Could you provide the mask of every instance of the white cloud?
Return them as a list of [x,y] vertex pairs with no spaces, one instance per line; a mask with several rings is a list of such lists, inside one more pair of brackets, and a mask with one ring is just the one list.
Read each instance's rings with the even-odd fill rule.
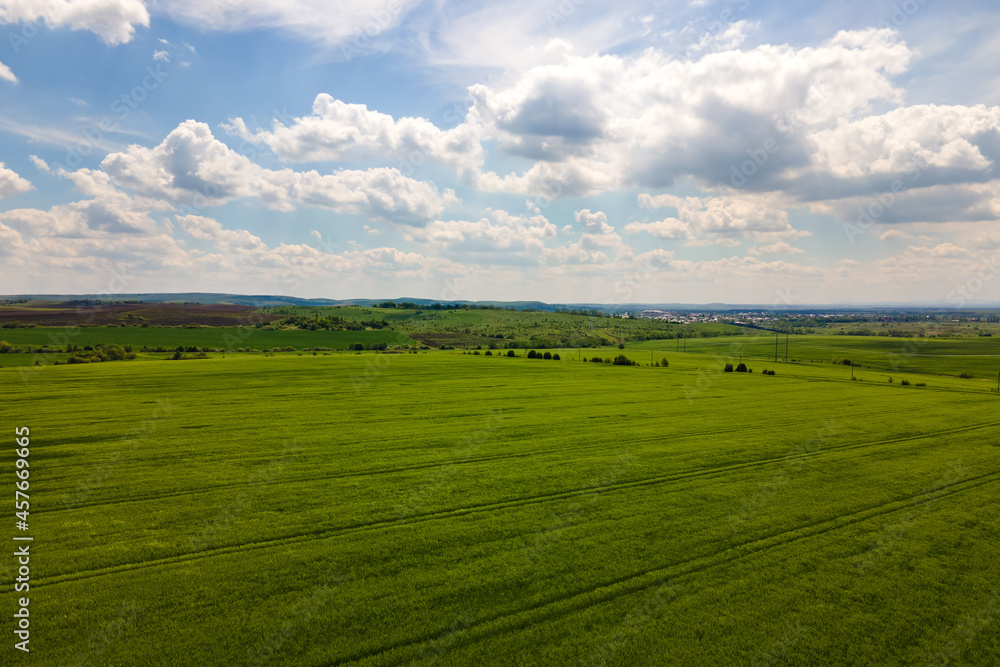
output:
[[995,148],[1000,132],[1000,107],[918,105],[898,108],[881,115],[867,117],[856,121],[840,120],[834,128],[816,131],[811,138],[818,144],[812,168],[839,178],[854,178],[888,174],[904,174],[915,170],[932,168],[976,172],[988,172],[994,161],[982,153],[992,143]]
[[42,21],[51,28],[67,26],[74,30],[88,30],[95,33],[106,43],[111,46],[129,42],[133,38],[136,26],[148,27],[150,16],[142,0],[88,0],[84,2],[73,0],[17,0],[0,5],[0,24],[9,23]]
[[300,0],[296,2],[287,2],[280,0],[242,0],[238,2],[205,2],[201,0],[162,0],[157,5],[157,10],[204,30],[244,31],[265,28],[280,28],[306,37],[318,43],[333,46],[348,42],[359,36],[367,40],[395,27],[412,8],[418,4],[420,0],[342,0],[334,4],[315,0]]
[[645,208],[659,208],[668,207],[677,209],[677,216],[649,223],[637,222],[630,223],[625,229],[628,233],[647,232],[664,239],[685,239],[697,244],[702,239],[708,242],[729,246],[739,245],[741,241],[748,238],[758,241],[777,241],[784,238],[796,238],[810,234],[796,229],[788,222],[787,203],[773,196],[748,194],[719,196],[707,198],[641,194],[638,201]]
[[892,229],[886,231],[879,236],[879,239],[884,241],[891,240],[904,240],[913,239],[912,235],[897,229]]
[[504,152],[536,161],[527,171],[501,176],[487,172],[479,180],[480,189],[537,194],[558,184],[564,195],[588,194],[628,186],[666,187],[685,175],[709,184],[728,181],[732,168],[748,160],[748,151],[760,153],[768,140],[774,149],[763,153],[770,179],[757,178],[762,188],[789,169],[810,163],[809,133],[870,110],[874,100],[899,101],[901,94],[888,77],[905,71],[913,53],[889,29],[839,33],[817,47],[795,49],[789,46],[763,45],[750,50],[710,53],[697,60],[675,60],[653,49],[636,56],[576,56],[566,53],[526,72],[512,84],[492,87],[480,83],[469,88],[474,104],[467,119],[480,125],[483,137],[495,139]]
[[153,52],[153,60],[158,61],[169,63],[170,61],[170,57],[168,52],[164,50],[159,50]]
[[434,221],[424,228],[409,230],[407,241],[435,246],[438,250],[453,253],[501,253],[500,263],[507,263],[518,255],[538,256],[544,248],[545,240],[556,236],[556,227],[540,214],[531,215],[527,214],[515,215],[503,210],[488,210],[486,216],[475,222],[458,220],[452,221]]
[[708,51],[728,51],[737,48],[745,41],[747,32],[759,29],[761,23],[741,20],[727,24],[724,30],[718,31],[705,31],[697,43],[692,45],[688,51],[694,53]]
[[29,158],[36,168],[45,173],[52,173],[51,167],[42,159],[35,155],[29,155]]
[[0,199],[14,196],[32,190],[33,188],[32,184],[12,170],[5,168],[4,163],[0,161]]
[[388,115],[370,110],[363,104],[347,104],[324,93],[315,98],[312,115],[297,118],[289,128],[276,120],[272,130],[249,131],[241,118],[235,118],[223,126],[226,130],[247,140],[263,142],[283,160],[293,162],[345,161],[350,159],[391,161],[406,170],[415,170],[429,160],[454,167],[460,174],[476,170],[483,161],[483,151],[474,127],[464,124],[444,132],[424,118],[401,118],[397,120]]
[[243,198],[255,198],[274,210],[290,211],[300,206],[326,208],[341,212],[362,214],[372,219],[408,224],[421,225],[440,215],[446,205],[457,200],[449,189],[442,194],[434,185],[405,177],[396,169],[343,170],[323,175],[315,171],[273,170],[265,169],[213,137],[208,125],[191,120],[183,122],[153,149],[134,145],[104,158],[102,166],[118,186],[130,188],[136,193],[167,199],[175,203],[198,206],[212,206]]
[[100,171],[83,169],[75,172],[59,171],[59,175],[72,181],[79,192],[93,198],[55,206],[46,211],[35,209],[17,209],[0,214],[0,219],[6,224],[37,237],[53,236],[81,238],[93,236],[95,232],[114,234],[151,234],[158,228],[150,213],[157,210],[166,210],[171,207],[162,201],[141,197],[132,197],[116,189],[112,184],[108,175]]
[[772,244],[749,248],[748,253],[755,256],[781,254],[801,254],[805,252],[801,249],[791,245],[784,241],[779,241]]
[[0,80],[7,81],[11,83],[18,83],[18,79],[13,73],[11,69],[6,65],[0,61]]

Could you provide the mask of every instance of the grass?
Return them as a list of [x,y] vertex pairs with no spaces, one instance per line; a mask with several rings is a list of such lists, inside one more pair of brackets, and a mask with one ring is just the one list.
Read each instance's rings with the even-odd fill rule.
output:
[[[53,347],[64,348],[68,341],[81,346],[105,342],[123,345],[175,348],[181,345],[224,349],[241,347],[245,348],[266,349],[276,347],[328,347],[341,350],[357,342],[365,344],[386,342],[391,345],[413,345],[417,342],[400,332],[386,330],[340,331],[275,330],[229,327],[203,327],[193,328],[171,327],[78,327],[69,329],[58,327],[33,327],[35,328],[0,329],[0,339],[19,346],[30,344],[38,346],[48,344]],[[0,355],[0,364],[5,362]]]
[[[904,387],[875,376],[853,383],[833,364],[772,364],[778,375],[715,373],[711,354],[666,352],[669,369],[576,363],[571,349],[559,361],[437,353],[415,355],[231,356],[194,363],[112,363],[44,368],[22,383],[16,369],[0,369],[0,403],[5,423],[32,427],[32,529],[38,551],[32,562],[32,622],[37,624],[37,664],[453,664],[922,664],[945,655],[949,664],[991,664],[1000,660],[995,624],[999,621],[996,490],[1000,472],[998,397],[963,380],[912,375],[928,387]],[[0,593],[5,609],[14,609],[14,592]],[[10,558],[0,561],[5,580],[14,575]],[[640,347],[624,351],[643,362]]]
[[[963,371],[975,376],[995,380],[1000,369],[1000,338],[968,337],[946,339],[934,338],[895,338],[875,336],[858,336],[812,334],[788,337],[788,360],[826,364],[847,359],[856,365],[888,371],[957,375]],[[775,355],[775,334],[768,332],[753,332],[757,334],[739,338],[693,338],[686,341],[687,354],[739,356],[773,362]],[[629,345],[630,349],[670,352],[678,348],[677,341],[649,341]],[[785,335],[778,335],[777,357],[779,361],[785,360]]]

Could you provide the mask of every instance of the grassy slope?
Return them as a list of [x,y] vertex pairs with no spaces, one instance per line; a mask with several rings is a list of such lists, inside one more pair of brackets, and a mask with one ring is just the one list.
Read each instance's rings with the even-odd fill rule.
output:
[[[705,354],[672,355],[669,370],[435,353],[397,356],[241,357],[177,364],[103,364],[43,369],[22,385],[15,369],[0,369],[3,422],[32,426],[32,525],[38,557],[32,580],[32,619],[37,618],[38,664],[209,664],[232,661],[250,664],[396,664],[421,659],[449,664],[643,664],[768,663],[778,658],[792,664],[913,664],[947,649],[950,664],[983,664],[1000,660],[997,634],[969,624],[997,609],[995,539],[1000,523],[995,500],[1000,471],[995,395],[961,390],[969,384],[947,378],[928,388],[844,381],[842,368],[777,365],[779,376],[717,374]],[[3,591],[4,609],[13,609],[13,593]]]

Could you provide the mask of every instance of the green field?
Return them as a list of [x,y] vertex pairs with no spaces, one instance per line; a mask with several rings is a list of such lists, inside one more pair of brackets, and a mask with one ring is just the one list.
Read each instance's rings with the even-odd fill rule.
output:
[[[294,347],[298,349],[309,347],[326,347],[342,349],[359,342],[365,344],[386,342],[391,345],[411,345],[417,343],[401,332],[387,330],[341,331],[277,330],[229,327],[201,327],[193,328],[171,327],[75,327],[71,328],[49,327],[0,329],[0,339],[19,346],[30,344],[41,346],[47,344],[53,347],[64,348],[68,341],[80,346],[91,345],[101,342],[125,345],[174,348],[178,346],[194,346],[224,349],[241,348],[269,349],[275,347]],[[0,364],[4,361],[0,355]]]
[[[912,374],[927,387],[903,386],[870,369],[859,383],[831,364],[752,363],[755,373],[721,373],[707,339],[679,354],[663,349],[669,368],[580,363],[571,349],[558,361],[460,354],[289,356],[232,355],[190,363],[108,363],[42,368],[23,378],[15,368],[0,369],[0,405],[9,433],[2,478],[13,487],[13,426],[31,427],[31,665],[211,664],[380,665],[408,664],[643,665],[680,664],[997,664],[1000,660],[1000,562],[997,558],[1000,398],[976,380]],[[0,597],[9,619],[17,595],[7,586]],[[4,582],[14,577],[15,560],[0,560]],[[625,352],[646,363],[646,342]],[[13,642],[7,641],[4,663],[14,664]]]
[[[955,375],[965,372],[977,378],[991,378],[995,382],[1000,371],[1000,338],[986,337],[926,338],[899,338],[876,336],[856,336],[821,334],[788,336],[788,360],[797,362],[829,364],[847,359],[855,365],[877,369]],[[786,336],[780,333],[777,338],[773,332],[751,331],[744,337],[694,338],[684,341],[650,341],[628,345],[631,349],[673,351],[679,347],[691,354],[718,355],[725,357],[743,355],[747,358],[757,360],[756,365],[774,360],[776,352],[779,361],[784,361],[786,352]]]

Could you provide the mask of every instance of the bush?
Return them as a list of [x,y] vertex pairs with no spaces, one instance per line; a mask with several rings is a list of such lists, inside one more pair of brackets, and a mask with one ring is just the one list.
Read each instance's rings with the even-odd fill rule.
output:
[[902,379],[901,381],[901,385],[905,386],[909,386],[910,384],[910,382],[906,379]]
[[356,343],[349,347],[349,350],[360,351],[364,350],[364,345],[361,343]]
[[733,372],[734,370],[733,366],[731,363],[727,363],[724,367],[724,372]]
[[543,356],[543,359],[548,360],[552,359],[552,356],[550,352],[546,351]]
[[922,382],[918,382],[915,386],[919,387],[923,387],[926,386],[926,383]]
[[965,372],[961,372],[958,377],[960,378],[967,379],[972,379],[974,376],[972,374]]
[[748,371],[747,367],[745,363],[740,362],[734,371],[739,372],[746,372]]
[[660,363],[661,366],[664,367],[668,367],[669,365],[667,358],[663,358]]
[[492,356],[492,352],[490,350],[486,350],[485,352],[485,356]]
[[614,359],[612,363],[615,365],[632,365],[633,362],[624,355],[617,355]]
[[513,349],[509,349],[506,355],[508,357],[514,357],[516,356],[514,351]]
[[618,346],[619,351],[620,350],[624,350],[625,348],[625,347],[624,343],[620,343]]
[[560,355],[557,353],[552,355],[552,360],[559,361],[560,359]]
[[851,366],[853,365],[850,359],[844,359],[840,362],[842,365]]
[[532,359],[534,359],[537,355],[536,351],[534,350],[530,350],[527,355],[527,358]]

